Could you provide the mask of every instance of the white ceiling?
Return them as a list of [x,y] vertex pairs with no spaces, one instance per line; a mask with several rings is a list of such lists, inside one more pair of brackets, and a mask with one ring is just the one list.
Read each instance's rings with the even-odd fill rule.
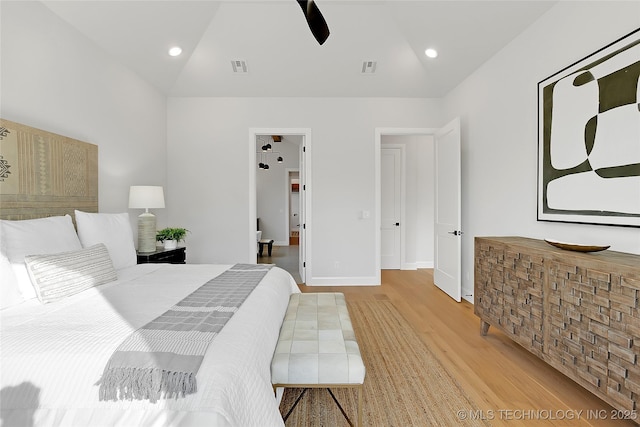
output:
[[[557,1],[482,1],[437,1],[423,0],[355,1],[315,0],[331,30],[330,38],[321,46],[315,41],[295,0],[159,1],[43,1],[43,3],[99,46],[168,96],[367,97],[442,97],[554,5]],[[247,75],[235,75],[230,62],[237,59],[246,60],[250,71]],[[362,63],[365,59],[377,61],[376,74],[361,75]],[[423,51],[428,47],[435,47],[441,55],[435,60],[426,58]],[[175,59],[167,54],[168,47],[180,45],[184,52]]]

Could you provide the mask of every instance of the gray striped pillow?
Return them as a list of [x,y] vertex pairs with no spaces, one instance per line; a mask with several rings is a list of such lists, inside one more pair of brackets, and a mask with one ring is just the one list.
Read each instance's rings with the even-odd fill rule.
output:
[[101,243],[82,250],[45,255],[31,255],[25,256],[25,263],[39,300],[44,303],[54,302],[92,287],[116,280],[117,276],[107,249],[105,245]]

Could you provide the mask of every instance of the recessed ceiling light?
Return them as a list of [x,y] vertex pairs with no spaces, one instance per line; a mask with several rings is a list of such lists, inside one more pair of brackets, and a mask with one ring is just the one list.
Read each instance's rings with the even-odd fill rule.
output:
[[438,52],[435,49],[429,48],[425,50],[425,55],[430,58],[435,58],[438,56]]
[[176,46],[175,47],[171,47],[168,52],[170,56],[171,56],[175,57],[180,55],[182,53],[182,49],[180,47]]

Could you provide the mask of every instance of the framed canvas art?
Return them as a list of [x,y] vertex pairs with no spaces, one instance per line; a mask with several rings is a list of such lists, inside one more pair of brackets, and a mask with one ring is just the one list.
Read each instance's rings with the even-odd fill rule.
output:
[[538,157],[538,220],[599,224],[640,227],[640,28],[624,37],[538,83],[539,152]]

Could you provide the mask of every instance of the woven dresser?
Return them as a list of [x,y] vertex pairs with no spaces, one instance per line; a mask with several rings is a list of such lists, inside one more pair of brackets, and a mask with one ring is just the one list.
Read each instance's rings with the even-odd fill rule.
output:
[[541,240],[518,237],[475,237],[475,269],[474,312],[481,318],[481,333],[485,336],[490,326],[497,327],[522,346],[620,411],[636,411],[640,400],[640,316],[639,300],[640,284],[640,256],[606,250],[601,252],[583,253],[555,248]]

